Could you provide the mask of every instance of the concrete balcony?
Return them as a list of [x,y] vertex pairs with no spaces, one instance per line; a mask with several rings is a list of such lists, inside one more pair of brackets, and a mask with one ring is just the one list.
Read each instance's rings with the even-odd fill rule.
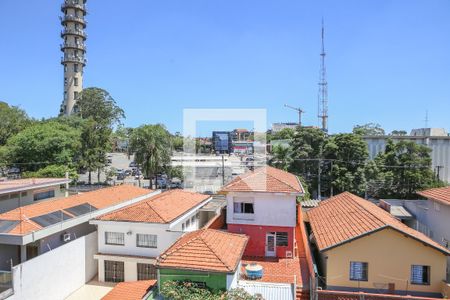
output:
[[84,18],[72,15],[63,15],[65,16],[60,16],[61,23],[63,26],[65,25],[69,22],[75,22],[80,24],[85,28],[87,24],[87,22]]
[[83,57],[78,56],[70,56],[66,55],[62,57],[61,58],[61,64],[70,63],[79,63],[83,65],[84,66],[86,65],[87,61],[88,60]]
[[77,9],[82,11],[85,16],[87,12],[86,10],[86,7],[83,2],[83,4],[78,3],[78,1],[68,0],[66,0],[61,6],[61,11],[64,12],[69,8]]
[[64,49],[74,49],[81,50],[85,52],[86,52],[87,48],[84,44],[80,43],[62,43],[64,44],[60,44],[60,47],[61,51],[64,51]]
[[61,37],[63,37],[67,35],[76,35],[81,37],[85,40],[87,38],[87,34],[82,30],[78,29],[79,30],[71,29],[65,29],[61,31]]

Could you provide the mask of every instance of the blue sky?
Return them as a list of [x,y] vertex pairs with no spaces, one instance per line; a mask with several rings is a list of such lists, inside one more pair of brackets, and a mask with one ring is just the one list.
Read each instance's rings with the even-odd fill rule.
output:
[[[423,127],[427,108],[429,113],[429,126],[450,128],[450,1],[446,0],[371,0],[310,1],[264,0],[133,0],[121,1],[89,0],[88,5],[88,65],[85,70],[84,87],[97,86],[107,89],[127,113],[126,126],[137,126],[144,123],[165,123],[171,132],[182,129],[182,108],[267,108],[268,122],[297,121],[296,113],[283,107],[285,103],[305,109],[304,124],[317,125],[317,87],[319,64],[321,17],[325,18],[328,79],[329,83],[329,128],[332,133],[350,131],[355,124],[378,122],[387,130]],[[35,119],[57,115],[62,96],[63,78],[59,47],[61,26],[58,18],[62,1],[52,0],[34,1],[0,0],[0,100],[22,107]],[[234,128],[240,124],[228,124]]]

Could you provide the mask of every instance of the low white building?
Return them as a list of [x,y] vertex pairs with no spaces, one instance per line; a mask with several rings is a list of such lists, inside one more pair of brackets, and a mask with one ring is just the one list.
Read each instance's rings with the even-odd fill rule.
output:
[[177,189],[165,192],[140,202],[101,216],[90,222],[98,227],[98,253],[93,257],[98,260],[98,281],[115,282],[156,279],[156,258],[168,248],[185,232],[194,231],[202,227],[208,220],[208,212],[202,212],[201,208],[211,201],[210,196]]
[[26,179],[22,179],[4,180],[0,179],[0,213],[8,211],[16,208],[34,203],[38,201],[67,196],[66,191],[62,190],[61,186],[65,187],[71,180],[67,178],[30,178]]

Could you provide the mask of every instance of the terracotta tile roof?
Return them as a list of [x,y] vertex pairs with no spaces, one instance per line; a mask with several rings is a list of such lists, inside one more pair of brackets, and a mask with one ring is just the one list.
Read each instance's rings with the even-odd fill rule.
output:
[[372,203],[348,192],[344,192],[325,201],[322,201],[318,207],[314,208],[307,212],[315,239],[316,239],[319,250],[326,250],[373,232],[386,228],[391,228],[401,232],[434,248],[450,256],[449,251],[423,234],[405,225],[389,213]]
[[237,234],[211,229],[204,229],[192,232],[183,235],[168,249],[158,258],[157,266],[164,268],[186,269],[202,271],[225,272],[229,273],[235,271],[241,259],[248,240],[247,236],[241,234]]
[[12,191],[26,190],[43,187],[43,186],[54,185],[64,184],[71,181],[70,179],[62,178],[29,178],[27,179],[16,179],[12,180],[0,181],[0,194],[14,192]]
[[242,191],[247,192],[247,191],[264,192],[299,193],[304,193],[304,190],[297,176],[288,172],[268,166],[264,167],[260,167],[252,171],[247,172],[242,175],[237,177],[228,184],[221,190],[224,192],[232,192],[230,191],[238,192]]
[[167,191],[143,201],[114,211],[98,217],[97,220],[110,221],[122,221],[137,222],[160,223],[169,223],[198,205],[210,198],[210,196],[179,189],[175,189],[173,190]]
[[[98,209],[104,208],[148,194],[154,191],[129,185],[119,185],[121,186],[110,187],[63,198],[52,199],[28,205],[0,214],[0,220],[11,220],[20,221],[16,226],[7,232],[8,234],[24,235],[43,228],[43,227],[31,220],[31,218],[43,215],[81,204],[88,203]],[[65,214],[72,215],[68,212],[64,211]]]
[[116,285],[112,290],[101,299],[104,300],[142,300],[145,295],[156,285],[157,281],[155,280],[141,280],[143,281],[125,282],[121,282]]
[[439,202],[446,205],[450,205],[450,186],[446,186],[448,187],[435,188],[422,191],[416,193],[418,194],[429,199],[431,199]]
[[241,274],[241,278],[244,280],[249,280],[246,276],[245,270],[245,266],[249,264],[254,263],[261,265],[263,268],[263,277],[259,279],[250,279],[253,281],[267,282],[278,283],[295,283],[299,287],[303,286],[303,281],[307,278],[303,269],[308,267],[302,265],[299,257],[293,258],[281,258],[259,257],[245,257],[242,259]]

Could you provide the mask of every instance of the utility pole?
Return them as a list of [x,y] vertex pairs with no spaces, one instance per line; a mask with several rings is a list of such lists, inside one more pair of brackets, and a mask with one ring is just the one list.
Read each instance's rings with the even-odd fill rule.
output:
[[301,126],[302,122],[301,123],[302,117],[302,113],[305,113],[305,111],[304,111],[300,108],[293,107],[289,105],[285,104],[284,106],[293,110],[297,111],[298,113],[298,126],[302,127]]
[[437,171],[437,179],[440,180],[440,169],[445,167],[441,165],[440,165],[435,167]]
[[319,157],[318,162],[318,200],[321,200],[321,160]]
[[226,185],[225,184],[225,177],[224,162],[224,156],[222,153],[222,186]]

